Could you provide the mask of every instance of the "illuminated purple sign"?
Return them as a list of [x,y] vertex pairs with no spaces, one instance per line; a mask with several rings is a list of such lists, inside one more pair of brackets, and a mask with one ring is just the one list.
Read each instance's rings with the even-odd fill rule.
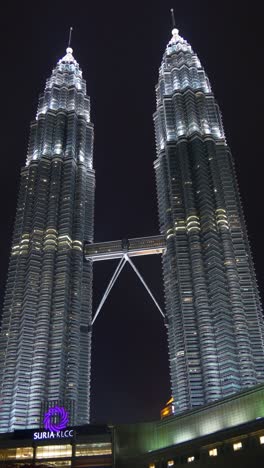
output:
[[34,432],[33,437],[34,440],[43,439],[53,439],[70,438],[74,437],[74,429],[69,429],[63,430],[66,428],[69,421],[68,413],[64,407],[56,406],[49,409],[44,415],[43,423],[46,431]]
[[[52,432],[56,432],[61,431],[61,430],[66,428],[69,421],[68,414],[64,407],[56,406],[52,408],[51,408],[45,413],[43,422],[44,424],[45,429]],[[54,417],[58,418],[58,422],[53,422]]]

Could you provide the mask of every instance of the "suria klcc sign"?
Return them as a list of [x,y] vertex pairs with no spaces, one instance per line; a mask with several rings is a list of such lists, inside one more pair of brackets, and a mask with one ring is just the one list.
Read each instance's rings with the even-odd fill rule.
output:
[[56,439],[69,438],[74,436],[74,430],[70,429],[66,429],[69,421],[68,413],[64,407],[56,406],[51,408],[45,413],[43,421],[44,426],[47,431],[35,432],[34,431],[33,440],[42,439]]

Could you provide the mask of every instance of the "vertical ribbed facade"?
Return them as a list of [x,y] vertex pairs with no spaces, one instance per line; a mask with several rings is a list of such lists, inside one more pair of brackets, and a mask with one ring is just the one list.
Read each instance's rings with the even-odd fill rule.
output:
[[160,69],[157,87],[157,109],[154,116],[157,152],[155,164],[161,233],[167,237],[167,251],[163,258],[163,268],[168,326],[168,339],[172,394],[176,413],[219,399],[264,381],[264,332],[262,312],[236,178],[232,156],[225,140],[220,111],[211,90],[210,84],[197,56],[175,28],[172,37],[166,49]]
[[90,121],[90,101],[86,94],[86,84],[82,77],[82,73],[72,54],[72,49],[68,47],[66,56],[59,61],[46,85],[44,93],[40,98],[36,119],[32,122],[27,161],[21,173],[21,181],[2,319],[0,342],[0,432],[41,426],[43,411],[58,404],[66,407],[70,416],[70,424],[83,424],[89,422],[89,414],[92,294],[92,267],[90,261],[83,261],[83,243],[93,241],[93,221],[95,178],[93,167],[93,126]]

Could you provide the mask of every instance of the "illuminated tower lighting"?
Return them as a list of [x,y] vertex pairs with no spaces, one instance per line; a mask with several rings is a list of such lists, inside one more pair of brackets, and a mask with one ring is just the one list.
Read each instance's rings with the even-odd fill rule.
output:
[[173,24],[172,37],[167,46],[160,69],[157,87],[157,109],[154,115],[157,151],[155,163],[161,236],[103,243],[93,244],[93,220],[95,179],[92,160],[93,142],[93,127],[90,121],[90,105],[81,71],[70,46],[53,71],[39,102],[36,119],[32,123],[26,166],[22,170],[20,188],[0,335],[0,432],[41,427],[43,415],[51,408],[65,407],[71,426],[89,423],[92,308],[92,261],[121,258],[93,320],[97,317],[108,294],[125,263],[129,262],[164,317],[153,295],[131,260],[132,256],[162,253],[172,393],[174,412],[180,412],[215,401],[264,381],[264,323],[234,168],[233,160],[225,139],[220,113],[208,79],[197,56]]
[[198,57],[173,24],[172,37],[168,44],[160,66],[158,83],[156,87],[157,109],[154,115],[157,155],[155,166],[157,183],[160,230],[167,240],[167,250],[163,257],[163,272],[165,289],[171,383],[175,411],[179,412],[217,400],[255,385],[264,381],[264,336],[263,317],[237,183],[233,160],[226,142],[220,112],[207,77]]
[[44,412],[58,404],[66,407],[71,425],[89,423],[91,324],[92,267],[90,261],[83,261],[83,243],[93,241],[93,219],[95,179],[92,160],[93,144],[93,126],[90,121],[90,103],[80,68],[72,54],[72,48],[68,47],[65,55],[57,64],[46,84],[44,94],[40,96],[36,118],[32,123],[26,164],[22,172],[3,313],[0,341],[0,389],[1,393],[0,416],[0,432],[41,426]]

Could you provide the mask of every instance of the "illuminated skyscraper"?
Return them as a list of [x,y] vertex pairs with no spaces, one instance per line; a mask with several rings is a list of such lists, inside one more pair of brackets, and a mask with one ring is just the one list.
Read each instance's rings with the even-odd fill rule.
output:
[[94,317],[93,323],[126,261],[130,263],[164,317],[163,313],[130,257],[162,252],[165,288],[172,394],[175,411],[179,412],[223,398],[264,381],[264,323],[231,154],[225,139],[220,112],[211,90],[210,84],[197,56],[189,45],[174,28],[161,65],[157,90],[157,110],[154,116],[156,132],[157,156],[155,163],[157,183],[161,236],[93,244],[93,220],[95,179],[92,160],[93,144],[93,127],[90,121],[90,104],[82,74],[70,47],[54,69],[39,102],[36,119],[32,122],[27,161],[22,171],[0,338],[0,432],[41,426],[44,412],[59,405],[67,408],[72,426],[89,423],[92,311],[92,261],[116,259],[120,261]]
[[163,258],[163,268],[168,326],[169,356],[172,392],[176,412],[211,402],[264,381],[264,337],[263,318],[236,178],[232,156],[225,139],[220,112],[204,70],[190,45],[178,33],[175,27],[163,58],[159,73],[159,80],[156,88],[157,98],[157,109],[154,115],[156,135],[157,157],[155,163],[161,233],[167,238],[167,251]]
[[93,241],[93,217],[95,180],[92,157],[93,147],[93,126],[90,121],[90,103],[82,73],[69,47],[65,56],[60,60],[47,81],[44,94],[40,96],[36,119],[32,123],[27,160],[22,172],[3,313],[0,343],[0,401],[0,431],[5,432],[24,428],[41,427],[41,415],[50,407],[60,404],[68,409],[71,424],[83,424],[89,421],[91,322],[92,267],[89,261],[83,262],[83,243]]

